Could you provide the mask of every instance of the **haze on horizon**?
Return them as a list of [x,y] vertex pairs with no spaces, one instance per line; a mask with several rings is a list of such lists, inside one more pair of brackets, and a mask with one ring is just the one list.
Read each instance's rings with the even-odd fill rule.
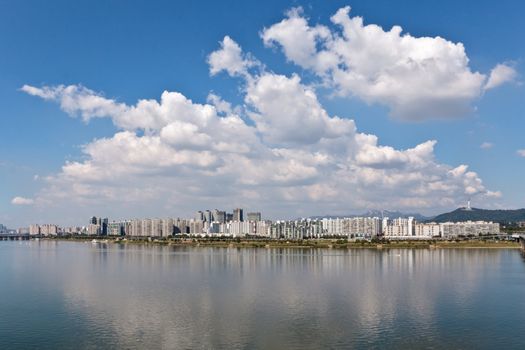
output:
[[220,4],[204,2],[196,4],[103,2],[56,3],[25,2],[0,4],[0,92],[1,129],[0,166],[1,171],[0,222],[14,228],[32,223],[85,224],[92,214],[116,219],[139,217],[192,217],[195,210],[243,208],[260,212],[268,219],[355,213],[384,209],[433,215],[463,206],[470,197],[477,208],[514,208],[524,206],[525,144],[521,135],[525,129],[522,72],[523,47],[516,44],[525,32],[525,26],[517,14],[525,10],[523,4],[456,4],[452,1],[422,4],[414,1],[393,5],[386,1],[302,2],[237,3],[231,10]]

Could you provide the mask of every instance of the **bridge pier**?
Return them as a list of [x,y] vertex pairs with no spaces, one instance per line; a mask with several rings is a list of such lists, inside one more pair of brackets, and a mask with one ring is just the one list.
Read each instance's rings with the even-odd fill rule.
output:
[[520,235],[519,238],[519,242],[521,246],[521,249],[525,251],[525,235]]
[[28,240],[30,239],[30,235],[28,234],[18,234],[14,233],[16,234],[0,234],[0,241],[7,241],[24,240]]

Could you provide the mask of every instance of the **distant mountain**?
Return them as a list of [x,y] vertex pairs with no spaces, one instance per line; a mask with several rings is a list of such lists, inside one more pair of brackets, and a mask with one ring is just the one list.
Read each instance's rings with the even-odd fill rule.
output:
[[382,210],[370,210],[366,212],[361,214],[336,215],[313,216],[312,219],[331,218],[338,218],[361,217],[387,217],[391,219],[395,218],[404,217],[413,217],[420,222],[429,220],[433,218],[431,217],[424,216],[418,213],[405,213],[397,211]]
[[412,217],[418,221],[426,221],[433,218],[417,213],[405,213],[397,211],[382,210],[369,210],[367,212],[356,216],[375,217],[387,217],[391,219],[402,217]]
[[438,222],[454,222],[471,220],[472,221],[491,221],[503,223],[521,221],[525,221],[525,209],[507,210],[493,210],[474,208],[469,210],[465,208],[459,208],[451,212],[441,214],[431,219],[431,221]]

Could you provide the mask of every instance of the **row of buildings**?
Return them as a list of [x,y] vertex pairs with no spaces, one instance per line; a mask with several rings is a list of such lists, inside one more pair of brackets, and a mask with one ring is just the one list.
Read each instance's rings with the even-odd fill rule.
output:
[[367,238],[384,237],[390,239],[417,239],[450,238],[486,235],[498,235],[500,231],[499,223],[480,221],[453,222],[439,223],[419,223],[413,217],[395,219],[372,217],[354,217],[350,218],[327,218],[318,220],[306,219],[291,221],[278,221],[271,223],[270,228],[266,236],[273,238],[302,239],[309,238],[337,237],[360,238]]
[[435,223],[419,223],[413,217],[395,219],[372,217],[332,218],[314,219],[282,220],[275,221],[262,220],[259,212],[257,217],[253,216],[248,220],[215,221],[213,216],[208,222],[207,218],[179,219],[170,218],[138,219],[110,222],[106,219],[91,218],[88,226],[62,229],[56,225],[31,225],[28,232],[33,235],[81,234],[95,236],[105,235],[110,236],[153,237],[169,237],[179,235],[188,235],[198,237],[238,237],[251,236],[278,239],[343,238],[361,238],[368,239],[378,237],[382,237],[390,239],[415,239],[452,238],[464,236],[496,235],[500,233],[500,228],[498,223],[478,221]]
[[29,226],[29,234],[32,235],[37,235],[50,236],[57,235],[63,232],[61,228],[57,225],[51,224],[43,224],[41,225],[35,224]]
[[258,221],[261,221],[262,217],[260,212],[248,212],[245,218],[244,214],[244,210],[241,208],[235,208],[232,213],[228,213],[225,211],[217,210],[219,209],[201,211],[197,211],[195,217],[194,216],[195,221],[199,221],[211,223],[216,222],[222,224],[230,222]]

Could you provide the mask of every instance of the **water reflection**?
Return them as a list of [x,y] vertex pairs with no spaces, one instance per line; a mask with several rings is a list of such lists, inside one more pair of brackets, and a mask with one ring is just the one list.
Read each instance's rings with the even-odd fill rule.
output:
[[[9,249],[0,246],[0,252],[11,254],[7,273],[21,278],[21,289],[31,284],[52,293],[64,309],[61,318],[81,324],[82,330],[77,341],[87,347],[145,348],[323,348],[328,347],[381,348],[432,347],[436,348],[463,347],[516,346],[516,339],[494,329],[500,323],[515,322],[518,330],[525,331],[525,304],[511,300],[525,293],[525,265],[519,251],[490,249],[382,250],[356,249],[345,250],[204,248],[53,242],[29,242]],[[7,327],[0,324],[0,337]],[[50,339],[48,346],[60,345]],[[62,337],[69,337],[67,326]],[[42,302],[36,295],[33,302]]]

